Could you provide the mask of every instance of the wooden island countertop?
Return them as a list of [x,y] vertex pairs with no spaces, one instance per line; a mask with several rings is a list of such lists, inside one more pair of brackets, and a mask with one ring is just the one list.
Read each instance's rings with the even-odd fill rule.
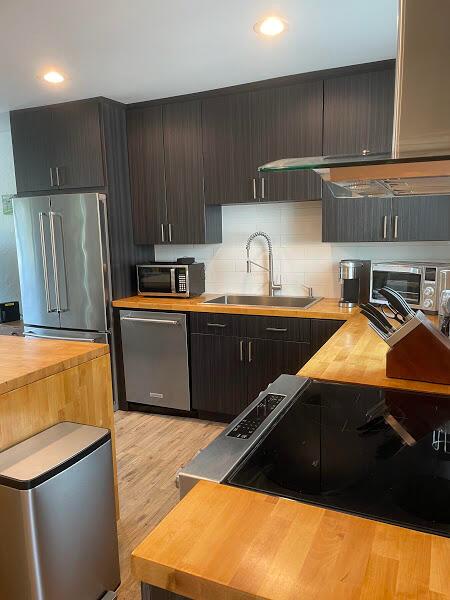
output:
[[424,598],[438,600],[450,599],[450,539],[423,533],[281,498],[201,480],[133,552],[132,566],[135,577],[146,583],[195,600],[338,600],[392,600]]
[[103,344],[41,339],[34,339],[16,336],[0,336],[0,395],[38,380],[79,365],[93,359],[109,353],[109,345]]

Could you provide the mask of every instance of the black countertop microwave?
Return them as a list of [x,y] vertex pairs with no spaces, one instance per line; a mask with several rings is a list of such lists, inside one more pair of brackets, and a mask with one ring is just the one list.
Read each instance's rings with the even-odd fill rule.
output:
[[184,298],[201,295],[205,290],[205,267],[204,263],[179,264],[173,263],[158,262],[144,265],[137,265],[137,283],[138,295],[154,297],[177,297]]

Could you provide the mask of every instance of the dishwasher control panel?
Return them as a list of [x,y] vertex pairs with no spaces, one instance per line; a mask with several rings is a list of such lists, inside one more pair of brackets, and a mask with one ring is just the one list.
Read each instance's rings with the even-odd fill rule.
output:
[[258,428],[287,395],[269,393],[261,399],[253,409],[226,435],[229,437],[234,437],[244,439],[248,439]]

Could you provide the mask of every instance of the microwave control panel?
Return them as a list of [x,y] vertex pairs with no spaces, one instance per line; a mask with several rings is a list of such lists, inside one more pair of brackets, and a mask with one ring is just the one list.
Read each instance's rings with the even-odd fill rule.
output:
[[187,291],[187,287],[186,272],[179,272],[178,277],[178,292],[180,293],[185,292]]

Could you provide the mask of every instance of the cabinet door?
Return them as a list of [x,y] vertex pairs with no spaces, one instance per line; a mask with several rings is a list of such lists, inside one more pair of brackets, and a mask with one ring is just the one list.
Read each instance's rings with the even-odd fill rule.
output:
[[26,110],[12,111],[10,117],[17,192],[19,193],[50,190],[52,186],[50,168],[54,166],[53,141],[51,134],[52,120],[52,114],[50,108],[39,108]]
[[263,390],[281,374],[296,374],[307,361],[310,357],[310,345],[305,343],[290,342],[256,339],[252,338],[246,340],[247,350],[244,355],[246,362],[247,399],[241,410],[250,404],[258,395]]
[[391,198],[335,198],[324,184],[322,207],[322,241],[327,242],[358,242],[391,241]]
[[202,121],[205,185],[205,199],[207,204],[247,203],[256,200],[256,179],[257,175],[252,157],[252,143],[250,125],[250,93],[241,93],[207,98],[202,103]]
[[53,166],[56,172],[57,186],[61,189],[70,189],[104,187],[104,180],[99,106],[98,102],[71,102],[62,104],[52,108],[53,118],[54,162]]
[[203,334],[191,334],[190,340],[191,344],[191,377],[192,383],[191,388],[192,408],[205,412],[218,413],[234,416],[240,413],[246,404],[247,396],[245,380],[243,376],[244,354],[241,362],[241,341],[243,351],[244,342],[240,338]]
[[164,106],[163,111],[164,133],[164,150],[166,177],[166,194],[168,233],[169,242],[178,244],[189,243],[205,243],[205,210],[203,184],[203,166],[201,124],[201,101],[188,101],[177,103],[170,103]]
[[314,355],[340,328],[345,322],[341,320],[321,319],[311,319],[311,355]]
[[[300,84],[251,92],[252,139],[255,150],[254,171],[259,166],[270,161],[291,157],[321,156],[322,151],[323,84],[321,80]],[[259,194],[262,201],[299,201],[317,199],[321,197],[320,177],[311,171],[306,172],[276,173],[269,176],[265,175],[261,178]]]
[[393,239],[397,241],[445,241],[450,240],[450,201],[449,196],[411,196],[413,197],[392,198],[392,209]]
[[389,152],[392,146],[392,135],[395,73],[394,68],[384,70],[326,79],[324,83],[324,118],[323,141],[323,155],[361,154],[365,151],[373,154]]
[[165,226],[167,220],[165,196],[164,143],[162,106],[151,106],[144,109],[130,110],[127,115],[127,125],[128,147],[134,238],[135,244],[159,244],[167,240],[167,232]]

